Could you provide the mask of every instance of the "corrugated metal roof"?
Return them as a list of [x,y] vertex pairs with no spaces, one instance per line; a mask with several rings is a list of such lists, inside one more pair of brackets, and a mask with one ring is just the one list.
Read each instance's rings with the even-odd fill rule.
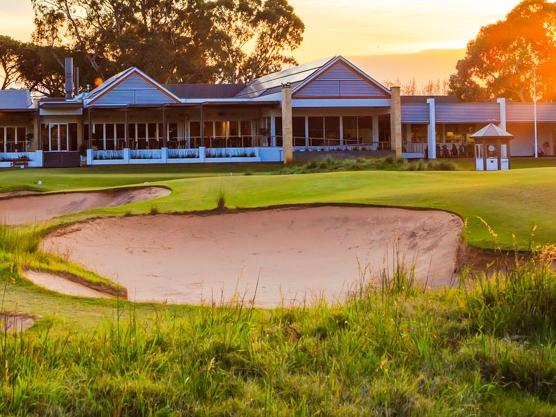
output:
[[500,122],[500,106],[496,103],[440,103],[436,105],[436,123],[479,123]]
[[233,98],[247,86],[244,84],[167,84],[166,88],[181,99],[208,98],[206,99],[229,98]]
[[401,100],[402,104],[408,103],[422,103],[426,104],[428,99],[433,98],[437,104],[440,103],[458,103],[459,101],[456,96],[430,96],[412,95],[410,96],[401,96]]
[[33,103],[32,102],[31,96],[28,90],[6,89],[8,90],[0,90],[0,110],[15,110],[19,109],[24,110],[31,108]]
[[290,83],[294,89],[296,85],[305,80],[336,57],[330,57],[328,58],[322,59],[274,73],[258,78],[251,82],[241,91],[237,95],[237,97],[257,97],[268,94],[274,91],[283,84]]
[[402,123],[414,123],[416,124],[429,123],[429,105],[420,103],[416,104],[408,104],[402,103],[401,109],[401,113]]
[[[533,103],[507,103],[507,122],[534,122],[534,112]],[[540,122],[552,122],[556,121],[556,104],[546,103],[537,103],[537,120]]]

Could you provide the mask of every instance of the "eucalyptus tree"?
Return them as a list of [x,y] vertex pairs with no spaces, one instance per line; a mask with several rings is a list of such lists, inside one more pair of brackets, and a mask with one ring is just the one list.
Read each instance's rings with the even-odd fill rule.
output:
[[34,42],[41,46],[64,47],[83,56],[87,65],[97,77],[103,79],[130,66],[137,66],[162,82],[246,81],[263,72],[278,69],[283,65],[294,62],[291,53],[300,44],[304,28],[302,23],[286,0],[32,0],[35,16]]
[[516,6],[505,19],[482,28],[477,37],[468,44],[465,58],[457,63],[457,72],[450,77],[450,91],[461,99],[469,101],[495,98],[501,96],[516,100],[524,101],[532,98],[532,87],[535,81],[539,98],[546,100],[552,100],[556,98],[556,18],[556,3],[543,0],[525,0]]

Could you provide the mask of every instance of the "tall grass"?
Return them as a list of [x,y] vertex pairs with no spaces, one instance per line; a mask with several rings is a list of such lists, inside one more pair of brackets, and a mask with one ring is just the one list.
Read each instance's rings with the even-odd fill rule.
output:
[[[132,304],[116,301],[112,318],[87,331],[75,332],[53,322],[23,334],[5,335],[0,346],[0,409],[6,415],[131,416],[315,416],[452,416],[487,415],[495,409],[498,415],[533,415],[537,407],[545,409],[556,402],[553,386],[556,382],[554,335],[551,318],[554,273],[546,267],[546,260],[540,253],[533,261],[496,276],[479,276],[470,285],[431,293],[415,283],[410,270],[399,267],[375,284],[362,287],[343,304],[334,305],[322,303],[304,307],[265,310],[253,309],[251,304],[235,303],[187,310],[187,314],[162,308],[147,319],[139,319]],[[495,399],[501,393],[508,398],[521,398],[519,411]]]

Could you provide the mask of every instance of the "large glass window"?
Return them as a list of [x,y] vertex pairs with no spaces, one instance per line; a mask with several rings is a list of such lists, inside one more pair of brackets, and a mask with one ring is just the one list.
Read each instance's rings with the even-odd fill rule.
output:
[[116,124],[116,149],[120,150],[125,148],[126,146],[126,139],[125,124]]
[[340,144],[340,118],[336,116],[337,117],[325,117],[325,130],[326,146],[336,146]]
[[27,152],[26,127],[0,127],[0,152]]
[[368,116],[369,117],[358,117],[358,135],[360,139],[360,143],[364,144],[368,144],[372,143],[372,117]]
[[324,117],[308,117],[309,127],[309,146],[320,146],[324,145]]
[[276,129],[276,146],[280,147],[283,146],[282,121],[282,117],[276,117],[275,123]]
[[305,139],[305,117],[293,117],[293,142],[294,146],[306,146]]
[[0,127],[0,152],[7,152],[7,150],[5,138],[5,129],[4,127]]
[[357,116],[344,116],[343,119],[343,130],[344,144],[349,145],[357,144],[359,142],[358,137]]

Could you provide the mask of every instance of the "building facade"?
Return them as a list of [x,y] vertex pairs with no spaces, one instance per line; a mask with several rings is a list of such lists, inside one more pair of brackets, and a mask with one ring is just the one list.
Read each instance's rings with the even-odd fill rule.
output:
[[[339,55],[261,77],[248,84],[192,84],[162,85],[137,68],[130,68],[105,81],[101,86],[89,92],[74,94],[72,59],[67,60],[66,97],[32,100],[28,90],[7,90],[0,92],[0,167],[11,165],[13,161],[24,159],[30,166],[43,167],[91,165],[241,162],[277,162],[288,160],[290,154],[300,155],[307,152],[358,151],[377,155],[391,153],[410,158],[468,156],[472,154],[471,134],[487,123],[497,123],[515,136],[511,151],[513,156],[530,156],[534,154],[534,115],[532,103],[511,103],[502,98],[492,102],[462,103],[451,97],[430,97],[400,96],[398,88],[388,89]],[[537,113],[538,129],[538,150],[541,155],[556,155],[556,104],[539,104]]]

